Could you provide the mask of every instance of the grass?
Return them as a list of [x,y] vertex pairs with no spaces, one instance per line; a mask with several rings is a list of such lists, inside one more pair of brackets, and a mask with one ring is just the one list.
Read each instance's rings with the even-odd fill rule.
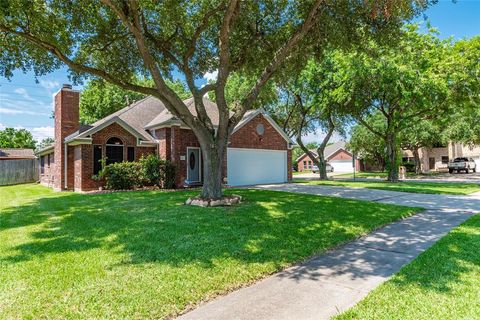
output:
[[298,180],[295,182],[312,185],[324,185],[335,186],[352,187],[374,189],[415,193],[436,194],[465,195],[480,191],[480,185],[471,183],[458,183],[448,182],[444,183],[436,182],[421,182],[413,181],[393,183],[382,181],[335,181],[330,180],[326,181],[314,180]]
[[[388,174],[387,172],[356,172],[354,177],[361,178],[387,178]],[[406,175],[408,177],[422,177],[435,176],[440,174],[440,172],[433,172],[417,174],[414,172],[407,172]],[[336,175],[336,177],[349,178],[353,178],[353,173],[343,173],[345,174],[340,174]]]
[[0,318],[164,318],[173,316],[200,302],[252,282],[294,263],[365,234],[378,227],[415,213],[418,209],[343,199],[260,190],[228,190],[244,196],[244,202],[239,206],[228,208],[202,208],[182,205],[183,201],[195,191],[164,192],[149,191],[90,195],[69,193],[57,193],[38,185],[20,185],[0,188],[0,290]]
[[345,313],[335,318],[336,320],[357,319],[428,319],[480,319],[480,215],[475,215],[455,229],[412,262],[406,266],[396,275],[373,291],[361,302]]

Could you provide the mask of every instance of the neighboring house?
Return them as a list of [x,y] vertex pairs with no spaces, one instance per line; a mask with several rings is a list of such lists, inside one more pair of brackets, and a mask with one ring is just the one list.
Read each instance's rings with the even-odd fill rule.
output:
[[[324,151],[324,158],[333,168],[334,172],[353,172],[353,155],[346,148],[346,142],[340,141],[327,146]],[[299,172],[311,170],[314,163],[312,159],[305,153],[297,159],[298,169]],[[314,155],[318,158],[317,150],[310,150]],[[358,171],[359,166],[359,162],[356,158],[356,167]]]
[[[460,143],[450,142],[446,146],[431,148],[419,148],[419,155],[421,167],[421,171],[425,173],[429,172],[448,171],[448,162],[458,157],[466,157],[473,158],[478,166],[480,167],[480,146],[471,146]],[[402,160],[405,162],[414,162],[414,156],[412,151],[408,150],[402,150]]]
[[[192,130],[169,112],[161,101],[151,96],[130,105],[90,125],[79,125],[79,104],[80,92],[71,89],[70,85],[65,85],[55,96],[55,144],[38,151],[41,161],[41,182],[58,190],[68,189],[82,191],[97,189],[99,185],[92,177],[101,170],[100,159],[106,158],[107,164],[122,161],[138,161],[142,155],[155,154],[172,162],[175,166],[176,175],[175,179],[177,187],[185,187],[202,184],[203,179],[202,168],[202,156],[199,143]],[[234,186],[264,183],[277,183],[291,180],[291,149],[293,144],[289,138],[263,109],[248,111],[234,129],[230,138],[223,173],[228,185]],[[216,104],[204,97],[205,108],[214,125],[218,125],[218,110]],[[187,99],[185,102],[190,111],[195,114],[193,99]]]
[[19,160],[32,159],[36,159],[36,157],[33,149],[17,148],[0,148],[0,160]]

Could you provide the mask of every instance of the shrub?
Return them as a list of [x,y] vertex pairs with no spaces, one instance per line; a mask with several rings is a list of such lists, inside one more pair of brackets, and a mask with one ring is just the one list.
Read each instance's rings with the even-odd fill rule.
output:
[[175,170],[174,166],[170,161],[161,159],[155,155],[149,155],[141,158],[140,161],[142,169],[142,173],[145,180],[146,184],[150,185],[154,185],[168,189],[173,189],[175,186]]
[[116,163],[110,164],[104,167],[99,174],[99,177],[105,179],[105,185],[106,189],[121,190],[131,189],[135,187],[143,185],[143,179],[140,173],[142,172],[140,163],[136,162],[118,162]]
[[175,166],[169,161],[163,161],[162,165],[161,166],[161,172],[163,172],[162,178],[163,182],[163,188],[168,189],[174,189],[175,187]]
[[411,162],[404,162],[401,164],[405,167],[407,172],[415,172],[415,163]]
[[151,154],[147,156],[142,156],[140,160],[141,168],[143,176],[147,185],[152,185],[161,186],[162,176],[161,170],[162,160],[158,157]]

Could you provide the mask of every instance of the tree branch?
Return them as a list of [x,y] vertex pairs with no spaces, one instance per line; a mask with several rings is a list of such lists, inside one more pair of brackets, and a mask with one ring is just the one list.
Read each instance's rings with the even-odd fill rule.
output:
[[272,60],[265,68],[257,81],[243,100],[238,106],[239,106],[230,120],[232,125],[238,123],[248,109],[250,109],[260,92],[260,90],[271,77],[274,73],[289,56],[291,52],[295,47],[305,36],[310,30],[316,22],[317,13],[324,1],[325,0],[316,0],[309,12],[307,17],[301,26],[285,44],[275,54]]
[[50,43],[40,39],[29,33],[14,30],[9,28],[2,24],[0,24],[0,31],[17,35],[38,47],[48,51],[72,69],[81,73],[88,73],[104,79],[124,89],[139,92],[148,95],[152,95],[158,98],[161,97],[160,93],[154,88],[146,87],[121,80],[103,70],[77,63],[71,59],[56,46]]

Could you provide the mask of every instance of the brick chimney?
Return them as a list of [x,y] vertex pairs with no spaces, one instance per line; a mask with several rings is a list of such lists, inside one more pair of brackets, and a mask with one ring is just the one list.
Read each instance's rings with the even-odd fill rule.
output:
[[[79,104],[80,92],[72,89],[72,86],[68,84],[64,84],[60,91],[54,97],[55,108],[54,115],[55,126],[54,130],[55,136],[54,154],[55,170],[54,189],[58,190],[73,189],[74,178],[73,147],[68,147],[67,162],[65,159],[65,146],[64,141],[67,136],[79,130]],[[65,187],[65,171],[67,171],[67,181],[68,185]]]

